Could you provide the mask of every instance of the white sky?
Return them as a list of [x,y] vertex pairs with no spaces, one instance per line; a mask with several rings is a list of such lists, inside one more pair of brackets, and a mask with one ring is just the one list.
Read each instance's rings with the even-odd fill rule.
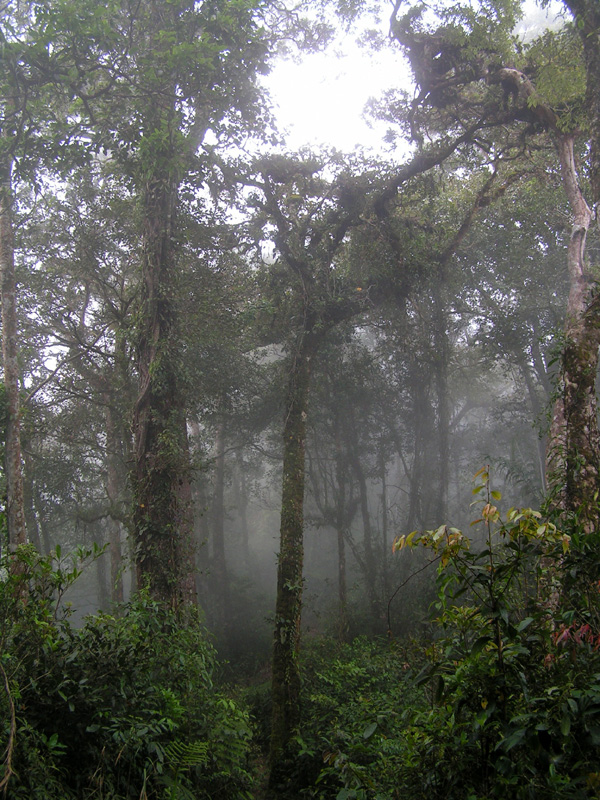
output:
[[324,52],[307,55],[300,64],[285,60],[276,66],[268,81],[279,124],[287,134],[288,148],[295,150],[303,146],[324,144],[334,146],[343,151],[351,151],[356,146],[379,147],[387,125],[379,123],[377,131],[371,130],[362,116],[365,105],[371,97],[378,96],[386,89],[408,84],[409,72],[398,50],[391,47],[374,54],[358,46],[349,35],[340,43]]
[[[374,54],[358,46],[351,33],[324,52],[307,55],[300,64],[289,60],[281,61],[274,69],[267,81],[281,130],[287,132],[287,145],[290,150],[297,150],[304,146],[329,145],[347,152],[358,146],[380,150],[384,148],[383,137],[388,126],[384,123],[378,123],[376,129],[370,129],[363,117],[364,106],[370,98],[380,96],[386,89],[410,86],[410,73],[398,47],[391,45]],[[547,15],[531,0],[526,0],[526,17],[519,27],[520,32],[542,25]],[[552,20],[563,7],[561,3],[553,3]]]

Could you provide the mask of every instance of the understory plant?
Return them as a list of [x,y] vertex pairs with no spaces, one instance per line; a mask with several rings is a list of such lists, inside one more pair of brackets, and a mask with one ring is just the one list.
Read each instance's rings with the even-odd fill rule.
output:
[[[427,651],[429,661],[415,681],[429,693],[430,707],[406,714],[406,741],[412,757],[399,762],[399,773],[415,797],[474,798],[580,798],[596,796],[600,756],[600,630],[598,626],[598,565],[590,569],[589,560],[598,542],[583,536],[574,522],[564,531],[536,510],[509,508],[503,516],[499,510],[500,494],[491,489],[488,470],[479,471],[473,491],[479,512],[472,526],[483,530],[483,547],[473,548],[471,538],[449,526],[397,538],[395,550],[418,546],[426,548],[439,563],[436,611],[439,634]],[[589,552],[582,559],[582,546]]]
[[355,643],[343,658],[330,660],[308,674],[303,748],[322,758],[320,775],[304,796],[342,800],[420,800],[482,800],[489,798],[543,799],[600,797],[600,569],[598,533],[582,533],[574,520],[563,530],[536,510],[511,508],[501,515],[499,493],[491,489],[488,470],[480,471],[473,492],[478,511],[473,538],[450,526],[399,537],[393,547],[400,555],[408,548],[422,547],[438,565],[437,599],[434,605],[434,635],[423,649],[396,642],[362,645]]
[[79,560],[68,567],[59,552],[43,558],[31,546],[24,546],[4,565],[0,587],[0,636],[2,691],[0,699],[0,746],[3,756],[0,771],[0,786],[6,797],[48,800],[121,800],[249,797],[248,754],[251,730],[246,712],[213,686],[215,655],[195,611],[176,612],[140,593],[116,616],[105,614],[88,617],[79,629],[57,613],[57,599],[78,574]]

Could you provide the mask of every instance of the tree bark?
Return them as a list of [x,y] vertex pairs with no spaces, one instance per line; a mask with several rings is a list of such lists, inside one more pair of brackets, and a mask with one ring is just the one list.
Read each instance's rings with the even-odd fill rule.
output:
[[182,484],[189,483],[189,455],[185,447],[185,417],[178,373],[173,293],[175,289],[174,218],[177,195],[175,176],[169,166],[173,153],[157,153],[157,163],[168,163],[163,171],[159,167],[144,188],[143,199],[144,225],[142,247],[142,300],[137,364],[140,384],[133,422],[135,440],[134,501],[133,517],[136,540],[136,564],[139,587],[147,584],[151,597],[176,606],[188,594],[189,576],[194,567],[184,555],[189,552],[191,532],[187,523],[189,514],[181,506]]
[[217,424],[215,443],[215,461],[212,512],[212,556],[211,579],[213,586],[213,596],[215,600],[216,622],[221,635],[227,638],[227,630],[229,626],[230,607],[229,581],[225,548],[225,532],[224,528],[225,514],[224,502],[225,478],[225,422],[221,418]]
[[573,214],[573,225],[567,252],[567,261],[570,285],[565,326],[565,343],[563,348],[561,381],[551,423],[547,473],[558,507],[577,514],[585,530],[591,530],[598,520],[597,502],[595,496],[599,488],[600,436],[597,419],[596,382],[600,341],[600,319],[596,302],[590,303],[589,284],[585,261],[585,245],[592,214],[578,184],[574,152],[574,136],[565,134],[555,134],[562,175],[562,180]]
[[282,503],[278,565],[272,676],[272,691],[273,709],[270,754],[270,786],[276,788],[280,775],[279,769],[292,736],[300,721],[300,678],[298,662],[302,601],[304,544],[303,537],[304,515],[305,450],[311,367],[317,347],[313,334],[304,333],[293,356],[288,381],[283,432],[283,456]]
[[21,451],[19,379],[17,319],[17,290],[14,257],[13,216],[12,167],[11,159],[5,156],[0,166],[0,279],[2,299],[2,350],[6,399],[6,418],[5,468],[7,489],[7,521],[9,546],[11,550],[27,542],[24,502],[24,493]]

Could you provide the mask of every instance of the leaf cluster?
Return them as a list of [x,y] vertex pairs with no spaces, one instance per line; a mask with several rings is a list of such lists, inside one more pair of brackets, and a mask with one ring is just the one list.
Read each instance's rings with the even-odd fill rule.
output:
[[[125,607],[121,616],[101,615],[87,618],[82,629],[74,629],[66,619],[56,620],[56,597],[77,577],[79,567],[63,568],[64,557],[42,558],[28,545],[4,570],[0,590],[3,690],[0,701],[4,721],[0,736],[4,757],[0,775],[9,798],[104,798],[235,797],[246,797],[250,780],[247,761],[250,732],[248,714],[214,687],[215,654],[195,613],[189,612],[184,619],[141,594]],[[20,598],[24,585],[29,593],[26,604]]]
[[488,469],[479,472],[473,494],[478,512],[473,528],[483,528],[483,539],[446,526],[397,538],[395,548],[401,558],[404,550],[423,547],[439,564],[434,636],[428,644],[356,640],[350,645],[314,644],[305,655],[304,723],[295,742],[297,763],[304,763],[304,776],[318,774],[311,785],[299,784],[296,796],[358,800],[400,797],[484,800],[492,798],[587,798],[597,796],[600,743],[600,644],[597,536],[586,537],[572,524],[560,530],[553,521],[532,509],[511,509],[503,513],[501,494],[490,487]]

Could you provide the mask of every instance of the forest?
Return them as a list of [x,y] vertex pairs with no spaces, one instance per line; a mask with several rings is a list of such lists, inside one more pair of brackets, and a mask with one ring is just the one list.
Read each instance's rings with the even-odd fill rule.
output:
[[[0,260],[2,375],[0,398],[0,795],[9,800],[569,800],[600,797],[600,437],[597,408],[600,325],[600,3],[590,0],[393,0],[0,0]],[[269,78],[280,62],[335,50],[342,35],[365,53],[393,55],[395,87],[373,95],[363,113],[382,141],[347,152],[326,145],[290,150],[269,93]]]

